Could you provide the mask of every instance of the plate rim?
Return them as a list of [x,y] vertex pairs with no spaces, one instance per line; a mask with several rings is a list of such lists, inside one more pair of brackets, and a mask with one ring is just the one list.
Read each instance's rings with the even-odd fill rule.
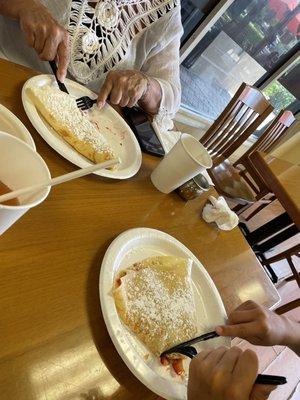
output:
[[[13,121],[14,125],[15,124],[19,127],[21,131],[24,136],[24,138],[22,138],[18,137],[21,140],[26,143],[35,151],[36,151],[36,146],[33,138],[29,131],[20,119],[9,109],[1,103],[0,104],[0,114],[2,110],[5,114],[7,114],[9,118]],[[11,135],[12,136],[17,137],[10,133],[5,131],[7,133]],[[1,129],[0,127],[1,131],[3,131],[2,127]]]
[[[161,238],[171,242],[186,252],[188,256],[192,259],[203,274],[207,280],[215,296],[221,311],[225,319],[227,315],[225,307],[219,292],[216,286],[208,272],[197,257],[181,242],[173,236],[163,231],[151,228],[143,227],[138,227],[126,230],[119,234],[110,244],[106,250],[103,258],[101,264],[99,276],[99,297],[101,309],[106,328],[113,343],[119,355],[129,369],[137,379],[141,382],[149,389],[160,396],[162,396],[167,399],[186,399],[186,386],[177,382],[172,383],[172,394],[168,388],[167,392],[159,392],[156,385],[153,383],[149,383],[149,380],[144,379],[143,375],[136,369],[124,350],[114,331],[114,326],[110,323],[109,310],[105,307],[107,294],[105,290],[104,276],[107,270],[106,264],[113,250],[121,244],[124,244],[124,239],[128,239],[141,238],[145,237],[148,233],[157,235],[156,238]],[[166,379],[152,371],[156,378],[156,380],[162,380],[166,386]],[[114,258],[118,257],[120,251],[116,251]],[[168,397],[173,395],[178,397]]]
[[[84,166],[82,162],[74,160],[73,157],[67,157],[63,151],[62,151],[54,144],[49,143],[49,135],[51,135],[50,131],[45,132],[45,130],[39,128],[39,125],[35,115],[31,113],[30,107],[33,106],[30,102],[25,92],[26,90],[33,82],[45,79],[49,79],[54,82],[54,76],[50,74],[40,74],[30,78],[23,84],[21,96],[24,110],[31,123],[39,134],[51,148],[66,160],[81,168],[89,165],[93,165],[94,163],[86,158],[85,160],[87,164]],[[130,171],[126,173],[122,173],[122,170],[118,170],[113,173],[107,170],[97,171],[92,174],[94,174],[105,178],[121,180],[128,179],[135,175],[140,169],[142,162],[142,154],[140,146],[132,130],[127,123],[115,109],[107,103],[106,105],[112,113],[126,128],[130,133],[136,154],[136,158],[132,166]],[[86,91],[86,95],[90,95],[91,97],[95,97],[95,93],[90,90],[79,83],[73,80],[66,78],[66,85],[68,83]],[[68,145],[62,138],[58,137],[58,138],[63,145]],[[76,150],[72,148],[73,151],[80,155]],[[120,171],[120,174],[116,173]]]

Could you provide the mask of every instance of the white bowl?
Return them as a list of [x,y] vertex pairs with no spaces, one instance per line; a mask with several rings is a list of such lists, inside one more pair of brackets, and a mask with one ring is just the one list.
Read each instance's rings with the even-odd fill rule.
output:
[[[46,164],[39,154],[34,151],[29,145],[5,132],[0,131],[0,181],[10,188],[11,190],[15,190],[35,184],[40,183],[51,178],[49,170]],[[38,191],[20,196],[18,199],[21,204],[16,206],[0,204],[0,235],[4,232],[31,208],[43,202],[50,192],[50,187],[46,187]]]

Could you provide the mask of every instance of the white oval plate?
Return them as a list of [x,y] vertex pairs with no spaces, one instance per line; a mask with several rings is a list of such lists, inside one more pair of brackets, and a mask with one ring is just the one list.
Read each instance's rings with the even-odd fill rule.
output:
[[[103,316],[110,336],[118,352],[129,369],[145,386],[165,399],[172,400],[179,400],[186,399],[186,388],[187,380],[175,375],[171,370],[161,365],[158,358],[151,355],[144,345],[125,326],[121,321],[117,312],[112,294],[112,290],[115,278],[119,270],[127,268],[133,263],[151,256],[164,255],[170,255],[193,259],[192,274],[192,280],[197,313],[197,322],[199,334],[211,331],[218,325],[224,323],[226,318],[226,312],[220,296],[210,276],[197,258],[180,242],[168,234],[154,229],[144,228],[137,228],[126,231],[118,236],[111,244],[107,250],[103,259],[101,267],[99,283],[100,300]],[[230,346],[230,338],[220,338],[209,340],[195,346],[198,351],[223,345]],[[186,361],[185,370],[188,371],[188,361]]]
[[33,139],[29,132],[22,122],[9,110],[0,103],[0,130],[18,138],[22,140],[35,150],[37,150]]
[[[89,111],[90,117],[107,131],[106,137],[109,143],[119,156],[121,161],[116,170],[104,170],[94,173],[97,175],[117,179],[126,179],[131,177],[137,173],[141,165],[142,160],[141,149],[131,129],[119,114],[110,106],[107,103],[102,110],[94,109]],[[38,75],[28,80],[24,85],[22,91],[22,100],[25,111],[32,124],[38,132],[49,145],[67,160],[80,167],[85,167],[94,164],[80,154],[61,137],[44,119],[38,112],[36,108],[26,94],[26,89],[33,86],[56,85],[55,78],[51,75]],[[96,94],[81,85],[67,78],[65,83],[71,95],[77,98],[83,96],[89,96],[94,99]]]

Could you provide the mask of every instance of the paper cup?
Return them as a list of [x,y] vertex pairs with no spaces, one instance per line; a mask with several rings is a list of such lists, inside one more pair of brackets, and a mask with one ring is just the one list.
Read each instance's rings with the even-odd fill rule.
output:
[[212,160],[208,152],[200,142],[192,136],[185,133],[181,135],[179,140],[154,170],[151,175],[151,180],[154,186],[163,193],[169,193],[208,168],[211,168],[212,164]]
[[[0,181],[12,190],[16,190],[28,186],[42,182],[51,178],[49,170],[43,159],[27,144],[21,140],[6,133],[0,131]],[[49,186],[38,191],[26,194],[18,197],[20,204],[16,206],[11,206],[0,204],[0,235],[3,233],[23,215],[31,208],[41,203],[46,198],[50,190]]]

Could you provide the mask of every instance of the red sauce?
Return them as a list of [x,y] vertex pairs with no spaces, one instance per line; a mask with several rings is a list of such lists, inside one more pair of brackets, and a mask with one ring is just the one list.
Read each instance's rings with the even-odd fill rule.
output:
[[184,375],[183,359],[175,359],[177,360],[172,360],[172,366],[174,370],[177,375]]

